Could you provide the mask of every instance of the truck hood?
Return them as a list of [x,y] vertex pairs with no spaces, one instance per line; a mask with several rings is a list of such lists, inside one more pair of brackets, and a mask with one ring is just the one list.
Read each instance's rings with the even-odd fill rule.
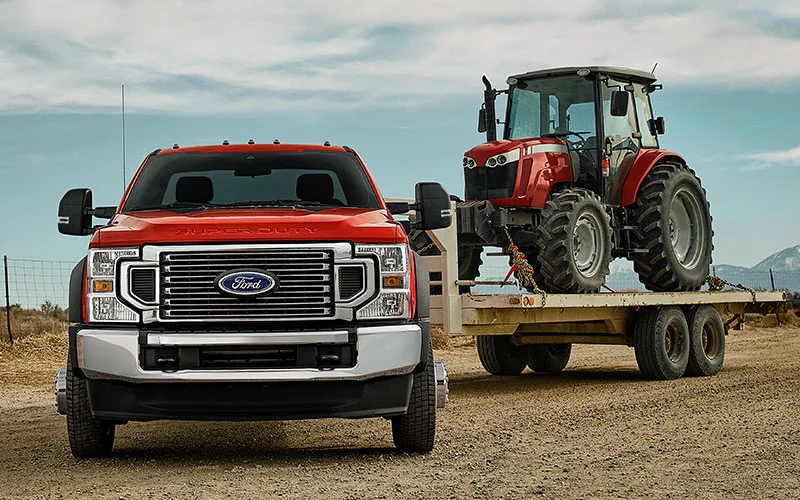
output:
[[395,243],[406,239],[405,233],[398,222],[394,221],[386,210],[343,207],[314,211],[299,209],[232,209],[199,211],[183,214],[165,211],[140,212],[133,214],[118,214],[105,226],[94,232],[90,247],[120,247],[150,244],[226,242],[345,241],[360,243]]

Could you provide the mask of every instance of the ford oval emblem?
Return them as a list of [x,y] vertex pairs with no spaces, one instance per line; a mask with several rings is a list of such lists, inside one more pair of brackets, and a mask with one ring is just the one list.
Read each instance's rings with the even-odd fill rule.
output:
[[277,289],[279,285],[279,279],[275,274],[265,271],[257,269],[238,269],[222,273],[215,279],[214,286],[223,293],[239,297],[255,297],[267,294]]

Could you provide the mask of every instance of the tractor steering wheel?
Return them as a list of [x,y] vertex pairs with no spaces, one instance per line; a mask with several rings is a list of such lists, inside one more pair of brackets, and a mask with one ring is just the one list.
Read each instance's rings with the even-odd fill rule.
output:
[[[569,145],[573,150],[580,149],[585,149],[586,139],[580,134],[589,134],[592,132],[579,132],[568,131],[564,132],[559,132],[555,133],[545,134],[541,137],[550,137],[564,139]],[[569,136],[575,136],[579,140],[571,141],[565,139]]]

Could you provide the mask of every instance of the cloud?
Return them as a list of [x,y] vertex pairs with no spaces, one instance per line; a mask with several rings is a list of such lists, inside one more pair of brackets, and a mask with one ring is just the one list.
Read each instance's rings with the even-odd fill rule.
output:
[[325,1],[216,1],[0,0],[0,113],[29,113],[55,111],[115,112],[119,105],[119,84],[126,83],[127,105],[132,111],[175,113],[264,113],[278,109],[309,113],[365,106],[427,106],[446,99],[480,98],[480,76],[485,73],[500,85],[507,75],[545,67],[587,64],[609,64],[649,69],[658,61],[658,77],[669,86],[788,87],[800,83],[800,9],[793,0],[774,0],[764,9],[758,1],[742,2],[669,0],[645,5],[637,0],[563,0],[559,2],[509,0],[498,6],[479,0],[406,0],[402,2],[349,0]]
[[745,170],[761,170],[776,166],[787,166],[796,167],[800,166],[800,147],[796,147],[791,149],[767,152],[746,155],[743,157],[751,162],[744,167]]

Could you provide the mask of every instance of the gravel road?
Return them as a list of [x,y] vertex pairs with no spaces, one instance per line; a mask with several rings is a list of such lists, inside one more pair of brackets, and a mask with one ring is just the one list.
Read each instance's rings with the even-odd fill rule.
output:
[[577,346],[566,372],[553,376],[528,373],[515,377],[492,377],[482,371],[473,347],[463,347],[437,352],[437,358],[447,361],[451,374],[451,404],[440,413],[436,450],[425,456],[402,456],[393,451],[389,423],[383,420],[234,423],[161,422],[129,424],[118,428],[114,454],[110,459],[76,461],[69,455],[64,418],[55,413],[50,387],[13,385],[0,379],[0,497],[203,498],[314,497],[337,498],[639,498],[798,498],[800,486],[800,329],[765,328],[735,332],[728,338],[728,355],[722,372],[713,378],[687,378],[670,382],[645,382],[638,373],[632,350],[624,347]]

